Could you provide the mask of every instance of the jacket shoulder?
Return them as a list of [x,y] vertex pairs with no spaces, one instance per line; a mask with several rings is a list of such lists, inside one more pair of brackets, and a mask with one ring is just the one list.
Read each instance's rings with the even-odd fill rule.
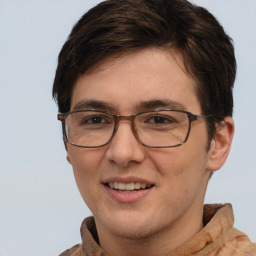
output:
[[66,250],[59,255],[60,256],[83,256],[81,248],[81,245],[78,244],[74,246],[69,249]]
[[256,243],[254,243],[249,239],[247,235],[233,228],[232,233],[229,237],[228,235],[226,238],[224,234],[223,240],[220,240],[218,246],[213,249],[212,247],[212,254],[208,254],[210,255],[223,256],[233,255],[231,256],[256,256]]
[[227,243],[226,249],[227,251],[231,251],[233,254],[231,255],[252,256],[256,256],[256,243],[253,243],[246,234],[235,229],[234,234],[235,232],[236,236],[228,242]]

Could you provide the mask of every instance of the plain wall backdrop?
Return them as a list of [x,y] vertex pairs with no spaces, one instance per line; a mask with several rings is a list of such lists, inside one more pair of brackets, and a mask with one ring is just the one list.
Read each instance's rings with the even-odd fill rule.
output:
[[[79,232],[81,221],[91,213],[82,200],[75,183],[71,167],[65,159],[66,153],[63,145],[60,124],[57,120],[57,107],[51,97],[51,89],[57,62],[57,56],[71,29],[80,16],[99,1],[73,0],[46,0],[42,1],[22,0],[0,0],[0,187],[0,256],[46,256],[57,255],[66,249],[81,241]],[[208,8],[219,20],[227,32],[234,40],[238,66],[238,72],[234,92],[235,107],[234,114],[236,130],[230,157],[222,169],[215,174],[210,182],[205,202],[216,203],[232,202],[235,214],[235,226],[249,235],[252,240],[256,242],[256,171],[255,167],[256,149],[256,121],[255,117],[256,101],[256,89],[255,68],[256,52],[255,48],[256,34],[255,30],[256,20],[256,0],[251,0],[194,0],[193,2]]]

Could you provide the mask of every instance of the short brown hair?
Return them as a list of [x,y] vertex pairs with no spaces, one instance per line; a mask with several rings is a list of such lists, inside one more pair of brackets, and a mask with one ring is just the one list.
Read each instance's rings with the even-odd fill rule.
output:
[[57,102],[60,114],[70,110],[72,92],[73,86],[79,76],[89,71],[103,60],[109,56],[147,47],[158,47],[166,49],[176,49],[182,53],[186,70],[191,75],[199,81],[197,91],[203,114],[212,114],[213,118],[207,120],[209,135],[210,139],[214,134],[216,123],[220,123],[226,116],[232,116],[233,108],[233,99],[232,90],[236,73],[236,63],[232,41],[214,16],[205,9],[192,4],[185,0],[107,0],[90,9],[77,23],[72,30],[59,55],[57,68],[53,88],[53,96]]

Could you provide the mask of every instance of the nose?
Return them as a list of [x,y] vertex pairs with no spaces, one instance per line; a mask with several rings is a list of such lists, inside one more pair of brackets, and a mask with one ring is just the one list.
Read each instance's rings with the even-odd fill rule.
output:
[[131,124],[128,120],[119,123],[115,134],[114,137],[110,143],[109,147],[106,154],[107,159],[113,162],[122,167],[126,167],[131,163],[140,163],[144,160],[145,154],[145,150],[143,146],[137,139],[134,134],[131,125]]

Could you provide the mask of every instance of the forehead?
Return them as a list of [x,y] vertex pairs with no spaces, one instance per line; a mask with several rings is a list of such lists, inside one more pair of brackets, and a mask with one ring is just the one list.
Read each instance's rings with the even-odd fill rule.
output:
[[172,102],[177,102],[177,105],[183,105],[185,109],[192,111],[190,108],[195,105],[200,105],[196,94],[197,83],[185,70],[181,54],[175,50],[169,51],[156,48],[150,48],[133,52],[129,52],[120,56],[115,56],[104,60],[91,72],[80,76],[74,85],[71,104],[71,110],[82,102],[96,101],[105,103],[118,111],[132,111],[142,105],[141,102],[153,101]]

